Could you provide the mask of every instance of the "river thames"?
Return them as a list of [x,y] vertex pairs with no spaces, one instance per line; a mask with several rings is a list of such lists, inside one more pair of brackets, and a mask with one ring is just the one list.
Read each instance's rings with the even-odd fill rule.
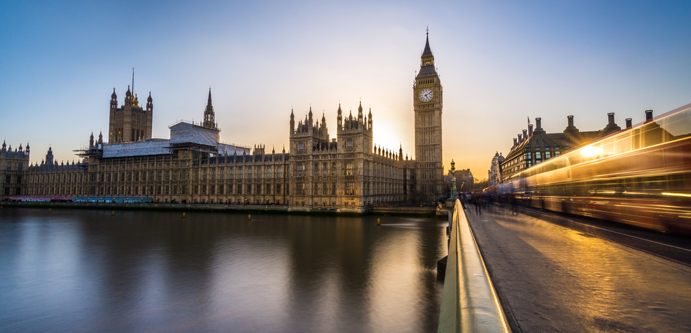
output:
[[4,207],[0,211],[0,325],[3,332],[89,332],[93,331],[134,332],[429,332],[436,331],[443,284],[437,280],[436,261],[447,254],[445,221],[428,218],[384,217],[369,216],[351,217],[297,215],[253,215],[203,212],[188,213],[151,211],[115,211],[79,210],[16,209]]

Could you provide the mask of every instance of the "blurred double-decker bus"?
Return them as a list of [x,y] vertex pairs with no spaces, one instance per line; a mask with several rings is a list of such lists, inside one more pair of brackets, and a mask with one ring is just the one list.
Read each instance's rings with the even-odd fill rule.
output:
[[645,228],[691,235],[691,103],[654,118],[650,115],[645,122],[617,132],[519,172],[495,188],[501,199],[543,209],[625,223]]

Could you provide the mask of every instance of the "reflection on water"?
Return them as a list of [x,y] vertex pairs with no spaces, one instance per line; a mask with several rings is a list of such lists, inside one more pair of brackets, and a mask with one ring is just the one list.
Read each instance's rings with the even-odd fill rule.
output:
[[2,208],[0,214],[0,324],[2,331],[131,331],[308,332],[430,332],[436,330],[442,286],[436,279],[436,261],[447,253],[443,224],[436,220],[382,217],[378,227],[376,217],[349,217],[253,215],[251,222],[243,214],[189,213],[183,220],[181,212],[115,212],[115,217],[108,211],[55,211]]

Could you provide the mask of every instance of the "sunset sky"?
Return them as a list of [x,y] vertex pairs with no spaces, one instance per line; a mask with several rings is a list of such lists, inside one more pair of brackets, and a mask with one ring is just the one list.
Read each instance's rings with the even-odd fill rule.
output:
[[567,115],[575,115],[575,125],[582,130],[599,130],[606,125],[608,112],[616,112],[616,121],[621,127],[628,116],[636,123],[644,120],[644,110],[653,109],[657,115],[691,102],[691,2],[687,1],[390,1],[304,2],[157,1],[108,2],[4,1],[0,2],[0,137],[13,147],[31,142],[31,162],[40,162],[51,144],[57,160],[76,160],[73,150],[87,145],[91,131],[107,134],[109,98],[115,87],[121,104],[135,68],[135,91],[142,102],[151,90],[154,104],[153,137],[168,138],[168,126],[179,120],[201,120],[210,86],[223,142],[251,146],[261,144],[281,150],[289,141],[289,117],[292,107],[297,118],[304,117],[310,107],[319,119],[324,111],[332,137],[336,135],[336,111],[340,102],[346,114],[362,100],[363,108],[372,108],[375,144],[414,155],[413,81],[424,45],[426,27],[444,90],[443,127],[443,149],[445,170],[453,158],[457,168],[470,168],[476,178],[485,178],[494,152],[508,153],[514,136],[527,127],[527,118],[541,117],[546,132],[563,132]]

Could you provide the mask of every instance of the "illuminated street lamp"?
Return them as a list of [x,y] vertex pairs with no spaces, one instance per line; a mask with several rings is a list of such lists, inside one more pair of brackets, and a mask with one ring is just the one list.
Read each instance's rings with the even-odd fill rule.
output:
[[451,166],[452,184],[451,190],[451,194],[450,198],[453,199],[457,198],[456,197],[456,187],[455,168],[455,163],[452,159]]

